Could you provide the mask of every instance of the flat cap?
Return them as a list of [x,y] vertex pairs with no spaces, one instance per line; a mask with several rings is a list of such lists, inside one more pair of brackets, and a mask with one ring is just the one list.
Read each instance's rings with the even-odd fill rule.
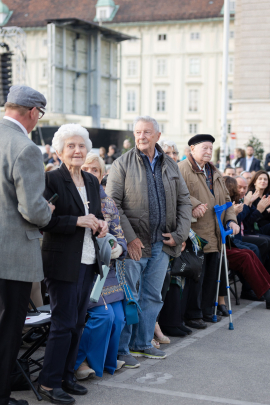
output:
[[209,142],[213,143],[215,142],[215,138],[211,135],[207,134],[198,134],[194,136],[188,141],[188,144],[189,146],[194,145],[205,142]]
[[30,108],[36,107],[44,110],[46,106],[47,102],[45,97],[39,92],[35,90],[30,87],[22,85],[15,85],[10,88],[7,98],[7,102],[13,103],[22,106]]

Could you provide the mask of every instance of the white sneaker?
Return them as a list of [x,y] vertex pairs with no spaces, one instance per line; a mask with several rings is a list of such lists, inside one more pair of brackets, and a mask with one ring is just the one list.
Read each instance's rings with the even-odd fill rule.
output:
[[117,360],[117,364],[116,371],[120,369],[125,365],[125,361]]
[[86,360],[85,359],[78,369],[74,373],[77,380],[84,380],[89,378],[90,377],[95,375],[95,371],[89,367],[89,366]]

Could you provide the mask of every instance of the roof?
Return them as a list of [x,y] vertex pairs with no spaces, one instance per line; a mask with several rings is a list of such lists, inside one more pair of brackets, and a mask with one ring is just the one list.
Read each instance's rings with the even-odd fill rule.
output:
[[95,5],[98,7],[115,7],[115,4],[113,0],[98,0],[97,4]]
[[0,13],[9,13],[9,9],[6,4],[1,1],[3,0],[0,0]]
[[[171,0],[167,1],[161,0],[117,0],[117,4],[119,5],[119,9],[112,22],[117,23],[142,22],[153,21],[168,21],[183,20],[204,19],[222,17],[221,10],[223,6],[224,0]],[[9,26],[30,27],[34,27],[45,26],[48,19],[63,18],[69,19],[74,18],[85,20],[91,22],[95,19],[97,0],[44,0],[40,1],[34,0],[10,0],[4,0],[5,3],[13,13],[8,23]]]

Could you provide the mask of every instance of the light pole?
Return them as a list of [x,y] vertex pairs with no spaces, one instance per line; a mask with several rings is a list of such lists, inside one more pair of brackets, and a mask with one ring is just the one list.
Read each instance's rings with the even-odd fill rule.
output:
[[225,169],[226,163],[226,151],[227,129],[227,122],[228,100],[228,51],[229,33],[230,11],[230,0],[224,0],[224,14],[223,37],[223,54],[222,77],[222,95],[221,118],[221,132],[220,155],[220,170],[222,173]]

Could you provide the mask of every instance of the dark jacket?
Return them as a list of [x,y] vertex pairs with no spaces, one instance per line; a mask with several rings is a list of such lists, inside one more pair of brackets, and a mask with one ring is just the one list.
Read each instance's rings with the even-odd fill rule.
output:
[[[149,200],[147,182],[146,170],[139,150],[135,147],[117,159],[113,164],[110,170],[106,189],[106,193],[113,198],[119,211],[121,224],[127,243],[131,242],[138,237],[144,245],[142,252],[142,257],[151,257],[151,240],[149,220],[149,210],[151,210],[151,200]],[[168,156],[164,153],[157,143],[155,148],[162,153],[162,160],[161,164],[162,172],[162,180],[165,191],[166,199],[166,233],[171,233],[173,238],[177,245],[173,247],[163,244],[163,251],[168,254],[174,257],[180,256],[182,243],[187,239],[189,232],[192,212],[188,189],[176,163]]]
[[269,152],[266,156],[264,166],[266,171],[270,171],[270,165],[267,164],[270,163],[270,154]]
[[[108,224],[109,233],[113,235],[117,239],[117,243],[122,246],[123,250],[122,255],[117,259],[121,260],[124,259],[127,253],[127,244],[120,223],[120,218],[118,210],[113,199],[107,196],[102,186],[100,186],[101,207],[103,215],[105,220]],[[104,305],[104,300],[107,305],[124,299],[124,294],[122,289],[118,282],[116,275],[115,260],[112,260],[110,266],[110,270],[106,279],[104,285],[99,301],[95,303],[90,302],[88,309],[91,309],[92,307]]]
[[[255,171],[259,171],[261,169],[260,165],[260,161],[254,157],[252,163],[250,167],[249,172]],[[240,163],[239,167],[243,167],[243,170],[246,171],[246,158],[242,158],[240,161]]]
[[[41,229],[44,233],[42,249],[43,268],[45,277],[49,277],[59,280],[73,282],[77,282],[80,268],[85,228],[76,226],[78,217],[86,215],[83,203],[75,185],[65,164],[62,164],[60,168],[46,173],[46,186],[44,196],[47,200],[57,193],[59,197],[55,204],[56,208],[48,225]],[[101,204],[99,192],[99,184],[97,178],[89,173],[82,171],[82,174],[86,188],[89,205],[89,213],[94,215],[99,219],[104,219],[101,210]],[[93,237],[97,256],[97,262],[96,271],[100,273],[100,261],[96,239],[97,238]]]

